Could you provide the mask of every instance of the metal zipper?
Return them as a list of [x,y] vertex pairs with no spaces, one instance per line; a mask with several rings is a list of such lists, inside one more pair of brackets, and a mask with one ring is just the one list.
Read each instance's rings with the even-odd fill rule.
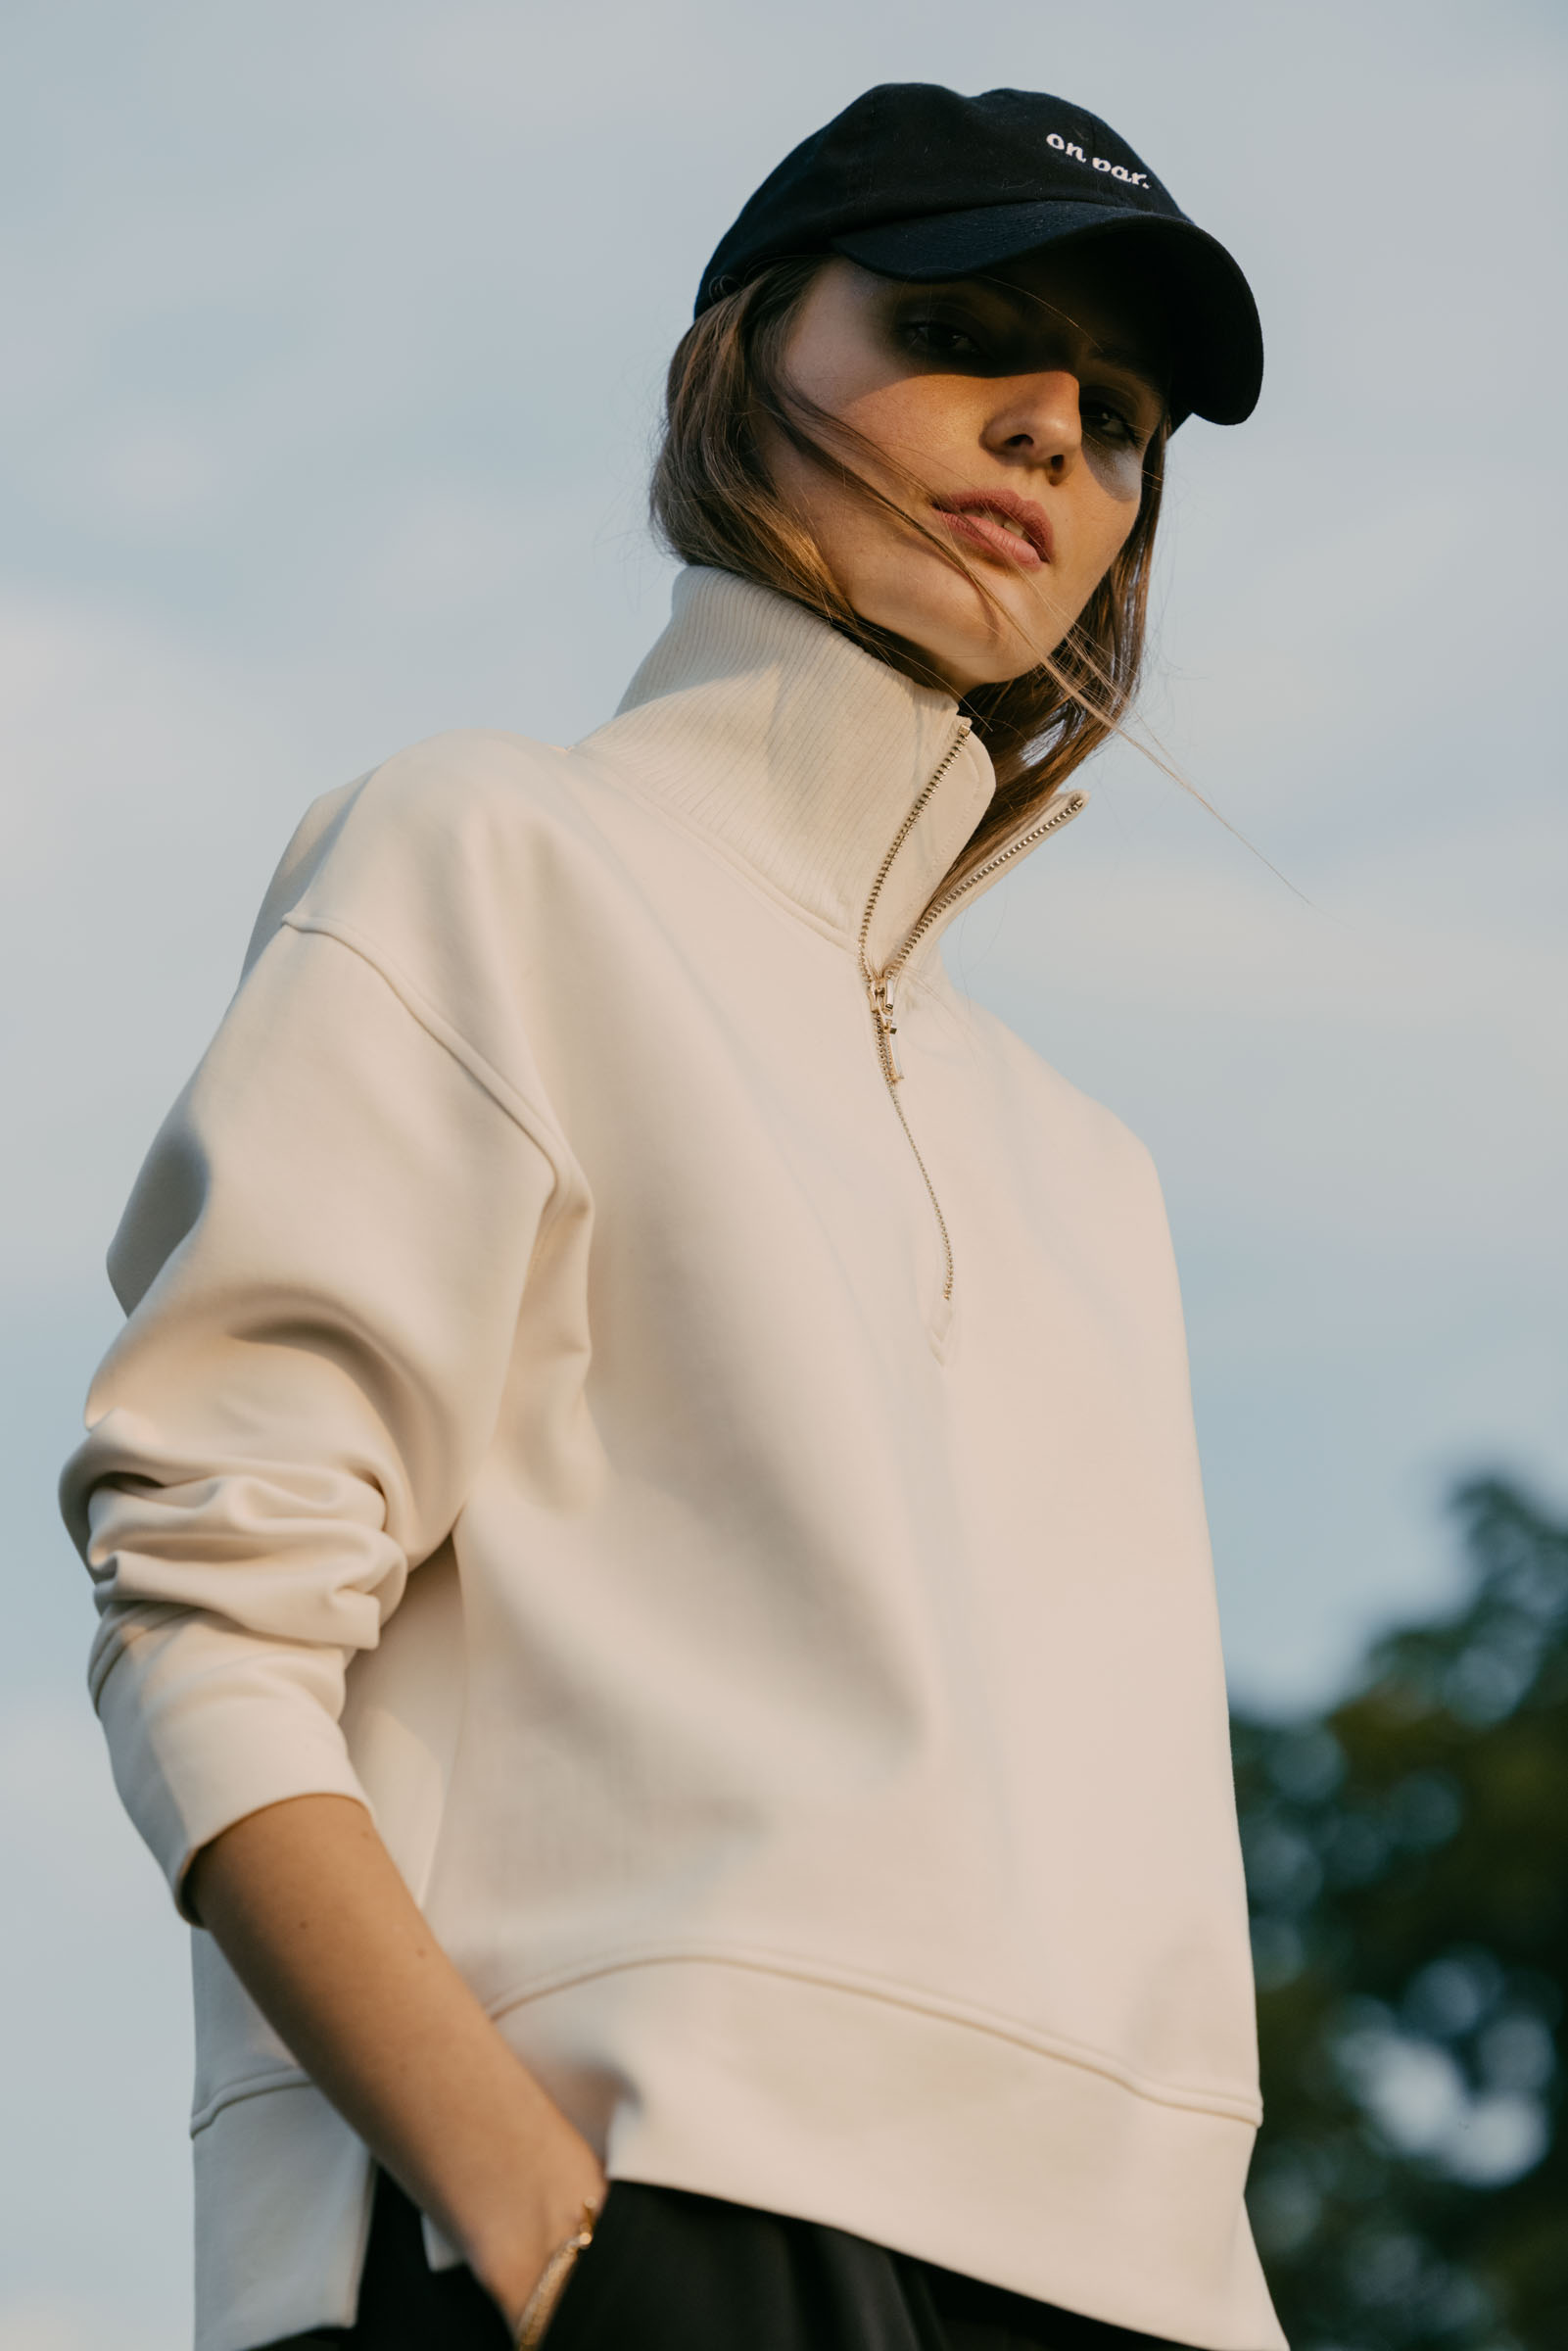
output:
[[941,1240],[944,1264],[943,1304],[952,1305],[956,1268],[950,1232],[934,1184],[911,1128],[898,1091],[904,1074],[897,1060],[894,992],[899,974],[929,930],[972,889],[1077,814],[1086,804],[1086,794],[1074,792],[1054,802],[1043,820],[1007,843],[961,882],[932,900],[879,973],[869,962],[868,943],[878,902],[897,855],[971,733],[971,721],[964,720],[943,758],[905,816],[876,874],[862,918],[859,936],[859,963],[874,1022],[879,1064],[890,1099],[926,1187]]
[[1087,794],[1074,791],[1052,802],[1047,814],[1039,823],[1010,840],[953,888],[933,899],[883,971],[882,980],[890,984],[930,928],[969,891],[1082,811],[1087,804]]

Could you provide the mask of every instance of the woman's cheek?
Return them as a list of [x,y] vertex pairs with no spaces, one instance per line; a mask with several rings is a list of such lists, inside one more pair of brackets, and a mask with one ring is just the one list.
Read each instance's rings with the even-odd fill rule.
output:
[[1120,448],[1090,445],[1085,442],[1085,456],[1088,468],[1100,490],[1118,506],[1126,510],[1122,533],[1123,539],[1132,528],[1142,497],[1144,459],[1142,450],[1131,446]]

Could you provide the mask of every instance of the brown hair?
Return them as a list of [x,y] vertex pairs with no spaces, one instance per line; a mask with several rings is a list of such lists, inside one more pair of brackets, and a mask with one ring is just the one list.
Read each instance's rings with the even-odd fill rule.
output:
[[[763,460],[760,426],[769,425],[813,462],[873,503],[887,508],[967,575],[983,600],[999,610],[989,591],[952,548],[862,475],[842,451],[860,439],[785,383],[782,362],[789,322],[823,261],[820,257],[777,263],[706,311],[682,338],[669,367],[664,432],[652,474],[650,504],[655,528],[668,550],[689,563],[724,569],[792,599],[825,618],[866,649],[927,685],[941,683],[913,650],[856,615],[803,520],[774,487]],[[1070,632],[1033,667],[1013,681],[975,688],[962,703],[997,768],[997,794],[960,868],[978,862],[994,840],[1015,830],[1114,731],[1132,700],[1143,651],[1151,557],[1160,505],[1166,426],[1163,421],[1145,453],[1140,509],[1130,534]]]

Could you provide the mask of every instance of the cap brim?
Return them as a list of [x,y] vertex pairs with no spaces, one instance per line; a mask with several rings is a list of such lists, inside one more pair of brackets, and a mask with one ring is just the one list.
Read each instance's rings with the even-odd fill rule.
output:
[[1170,403],[1173,425],[1192,412],[1219,424],[1240,423],[1254,411],[1260,391],[1263,358],[1260,323],[1251,290],[1237,264],[1217,241],[1186,220],[1088,203],[1042,201],[934,216],[847,232],[832,239],[832,249],[881,275],[927,283],[963,276],[1067,240],[1133,243],[1152,256],[1171,295],[1172,369]]

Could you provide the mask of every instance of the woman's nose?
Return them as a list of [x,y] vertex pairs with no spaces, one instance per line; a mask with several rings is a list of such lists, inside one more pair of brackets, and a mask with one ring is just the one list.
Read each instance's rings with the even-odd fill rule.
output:
[[984,446],[993,454],[1050,469],[1059,474],[1067,470],[1082,446],[1079,379],[1068,370],[1054,370],[1012,380],[984,431]]

